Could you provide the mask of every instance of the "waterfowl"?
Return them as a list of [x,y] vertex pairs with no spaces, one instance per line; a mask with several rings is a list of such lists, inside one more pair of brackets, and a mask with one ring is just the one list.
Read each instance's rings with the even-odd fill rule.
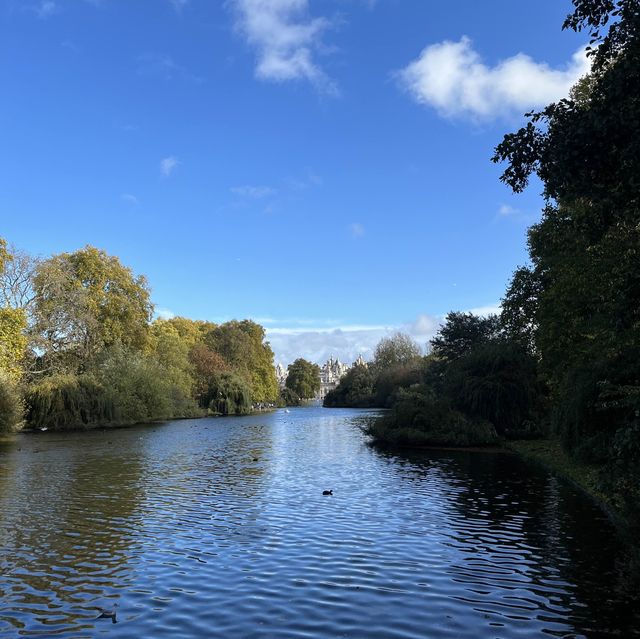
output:
[[326,496],[331,495],[333,495],[332,490],[324,490],[322,494]]
[[108,609],[102,608],[99,609],[100,613],[97,619],[111,619],[114,624],[117,622],[117,611],[118,603],[114,603],[112,609]]

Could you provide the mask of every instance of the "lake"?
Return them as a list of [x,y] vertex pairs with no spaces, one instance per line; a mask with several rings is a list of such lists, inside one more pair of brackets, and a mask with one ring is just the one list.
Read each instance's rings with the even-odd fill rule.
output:
[[[626,591],[621,546],[609,521],[589,500],[566,483],[508,453],[448,451],[385,454],[369,446],[357,422],[367,411],[305,407],[246,417],[177,421],[110,431],[22,434],[0,446],[0,637],[237,638],[455,638],[626,637],[640,635],[639,603]],[[98,608],[110,608],[117,602],[117,622],[96,618]]]

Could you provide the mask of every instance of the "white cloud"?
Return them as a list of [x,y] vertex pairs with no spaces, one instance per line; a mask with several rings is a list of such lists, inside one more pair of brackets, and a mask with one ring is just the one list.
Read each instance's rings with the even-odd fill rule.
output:
[[[337,357],[347,363],[351,363],[361,354],[366,361],[372,359],[376,346],[381,339],[399,331],[409,334],[423,349],[438,330],[441,318],[423,314],[414,321],[402,324],[388,325],[339,325],[327,326],[322,323],[314,327],[304,326],[305,320],[296,320],[296,325],[292,327],[266,327],[267,337],[274,351],[276,361],[287,364],[300,357],[322,364],[331,356]],[[273,322],[273,318],[268,318]]]
[[57,4],[52,0],[43,0],[34,8],[39,19],[45,19],[49,17],[58,12],[59,8]]
[[170,4],[172,5],[176,12],[180,13],[189,3],[189,0],[169,0]]
[[362,224],[353,222],[349,225],[349,229],[351,234],[354,238],[358,238],[364,236],[365,232],[365,228]]
[[256,76],[261,79],[279,82],[303,79],[311,82],[320,89],[330,93],[336,91],[335,85],[314,60],[314,55],[321,46],[321,36],[330,24],[326,18],[314,18],[309,15],[309,0],[233,0],[237,15],[237,28],[243,34],[247,41],[257,52]]
[[503,204],[499,207],[498,212],[499,216],[506,217],[518,214],[520,210],[509,205]]
[[[275,355],[275,361],[285,365],[301,357],[317,363],[323,363],[331,356],[338,357],[342,362],[351,363],[361,354],[365,360],[372,360],[378,341],[399,331],[409,335],[428,353],[428,342],[435,336],[446,317],[426,314],[419,314],[414,321],[389,325],[341,325],[337,322],[301,319],[279,320],[271,317],[255,319],[266,326],[266,334]],[[500,313],[500,307],[497,303],[465,310],[481,316]],[[308,325],[311,321],[316,325]],[[286,322],[289,326],[282,326]]]
[[155,309],[155,315],[157,319],[167,320],[171,319],[175,317],[175,313],[167,308],[160,307]]
[[278,192],[275,188],[267,186],[241,185],[243,186],[232,187],[231,192],[239,196],[254,199],[259,199],[274,195]]
[[469,309],[465,312],[473,313],[474,315],[485,316],[495,314],[500,314],[501,310],[501,305],[496,303]]
[[543,62],[536,62],[528,55],[521,53],[501,61],[493,67],[487,66],[473,47],[470,38],[464,37],[458,42],[446,41],[430,45],[423,50],[419,57],[398,73],[400,81],[418,103],[433,107],[442,115],[448,117],[469,117],[479,119],[491,119],[540,107],[567,96],[572,85],[589,70],[590,65],[583,48],[577,51],[563,69],[555,69]]
[[132,205],[138,205],[139,203],[139,199],[134,195],[129,193],[125,193],[121,195],[122,199],[122,200]]
[[168,177],[172,174],[175,169],[179,164],[179,162],[177,158],[173,156],[168,156],[170,157],[163,158],[160,163],[160,170],[163,177]]

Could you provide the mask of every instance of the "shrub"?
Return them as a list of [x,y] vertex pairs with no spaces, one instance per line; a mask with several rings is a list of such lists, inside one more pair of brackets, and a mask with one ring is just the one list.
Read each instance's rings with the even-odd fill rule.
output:
[[28,423],[37,428],[48,428],[54,430],[59,430],[100,425],[113,421],[115,415],[114,404],[102,386],[94,380],[86,376],[59,375],[47,378],[29,388],[26,398]]
[[351,368],[340,381],[337,387],[327,393],[323,403],[324,407],[349,407],[364,408],[374,406],[375,402],[373,395],[373,389],[375,378],[374,374],[371,368],[367,366],[358,365]]
[[407,388],[418,383],[421,379],[420,360],[415,360],[411,365],[401,366],[396,366],[380,372],[374,384],[374,406],[384,408],[389,407],[395,402],[395,396],[399,389]]
[[481,419],[491,422],[499,434],[508,436],[520,429],[524,421],[531,418],[535,411],[539,395],[535,361],[520,347],[512,343],[500,340],[495,340],[475,349],[451,364],[445,376],[445,391],[451,399],[453,406],[473,419]]
[[251,413],[252,405],[251,399],[252,395],[251,388],[245,380],[241,377],[232,373],[223,372],[212,376],[209,381],[208,395],[209,401],[209,410],[216,414],[227,415],[239,415]]
[[301,399],[296,392],[289,388],[287,387],[280,390],[278,405],[281,406],[301,406]]
[[162,366],[154,357],[146,357],[140,354],[128,352],[120,347],[115,347],[103,356],[102,360],[90,374],[104,388],[113,407],[114,415],[113,420],[120,424],[130,424],[179,417],[193,417],[201,414],[195,402],[188,394],[189,387],[180,371]]
[[425,387],[416,386],[408,390],[399,391],[395,405],[389,414],[375,419],[369,426],[367,431],[377,443],[404,446],[483,446],[495,443],[498,439],[495,429],[487,420],[469,418],[453,408],[445,399],[437,398]]
[[23,420],[23,404],[16,386],[7,375],[0,373],[0,433],[5,432],[9,432],[17,428]]

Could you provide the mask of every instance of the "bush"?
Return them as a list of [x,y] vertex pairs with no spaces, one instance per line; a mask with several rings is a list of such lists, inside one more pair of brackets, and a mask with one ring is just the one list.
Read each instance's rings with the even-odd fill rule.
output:
[[469,418],[453,408],[445,399],[437,398],[425,387],[417,386],[407,390],[398,391],[395,405],[389,414],[375,419],[366,430],[377,443],[402,446],[483,446],[496,443],[498,438],[494,427],[487,420]]
[[535,360],[517,345],[501,340],[495,340],[475,349],[451,364],[445,375],[445,391],[450,398],[454,407],[473,419],[487,420],[492,423],[499,434],[509,436],[522,429],[523,421],[530,420],[536,409],[539,393]]
[[241,415],[250,413],[252,409],[252,404],[251,399],[252,395],[251,388],[247,382],[241,377],[232,373],[223,372],[212,376],[209,381],[209,387],[207,393],[209,400],[209,410],[215,414],[226,415]]
[[[552,416],[552,422],[555,430],[559,435],[566,450],[583,461],[590,463],[604,463],[610,458],[612,441],[621,425],[633,423],[640,409],[640,389],[636,381],[640,375],[637,352],[628,352],[613,358],[587,357],[567,370],[556,392],[556,407]],[[629,380],[636,383],[629,385]]]
[[393,405],[397,392],[401,389],[407,388],[421,381],[420,360],[416,360],[412,365],[400,366],[396,366],[380,372],[374,384],[374,406],[382,408],[387,408]]
[[185,384],[175,370],[163,367],[155,358],[129,352],[119,347],[115,347],[102,355],[89,372],[79,375],[59,375],[46,378],[30,388],[27,394],[27,421],[32,427],[60,430],[101,426],[127,425],[177,417],[194,417],[202,414],[194,401],[186,393]]
[[365,408],[374,406],[375,402],[373,394],[373,389],[375,377],[373,372],[369,366],[356,365],[349,370],[340,381],[337,387],[327,393],[323,403],[324,407],[344,407]]
[[113,402],[101,385],[94,380],[86,376],[60,375],[47,378],[30,388],[26,396],[27,412],[27,421],[32,427],[60,430],[101,425],[113,421],[115,413]]
[[288,406],[301,406],[301,399],[296,392],[289,388],[286,387],[280,390],[278,405],[283,407]]
[[114,421],[120,424],[129,424],[180,417],[194,417],[201,414],[195,402],[188,394],[189,387],[178,370],[171,368],[165,368],[153,357],[146,357],[140,354],[128,352],[117,346],[104,355],[102,360],[90,374],[106,390],[106,394],[113,407]]
[[612,439],[609,451],[609,462],[605,465],[601,474],[600,484],[607,494],[612,495],[614,502],[619,510],[625,514],[628,519],[635,527],[640,528],[640,424],[637,419],[635,423],[630,423],[617,430]]
[[9,432],[18,428],[22,421],[23,417],[23,405],[19,393],[15,384],[5,374],[0,374],[0,433]]

